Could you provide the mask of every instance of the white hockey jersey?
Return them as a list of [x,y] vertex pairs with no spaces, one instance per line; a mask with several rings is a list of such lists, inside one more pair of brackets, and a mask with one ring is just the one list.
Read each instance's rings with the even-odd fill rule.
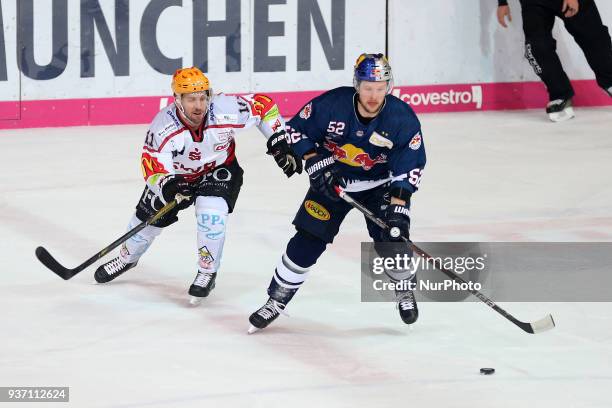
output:
[[149,128],[142,151],[141,164],[144,178],[150,188],[159,194],[156,188],[160,177],[170,174],[184,174],[187,180],[194,180],[221,165],[231,163],[235,158],[235,143],[234,138],[236,130],[245,129],[256,125],[262,134],[267,138],[285,129],[285,124],[274,101],[265,95],[257,94],[242,96],[230,96],[219,94],[212,98],[206,118],[197,131],[193,131],[181,120],[174,103],[163,109],[156,115]]

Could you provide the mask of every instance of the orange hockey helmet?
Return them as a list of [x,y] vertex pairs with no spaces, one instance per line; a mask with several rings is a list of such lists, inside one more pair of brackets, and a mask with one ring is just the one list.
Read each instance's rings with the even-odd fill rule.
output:
[[172,83],[172,89],[174,93],[178,95],[197,92],[203,92],[210,93],[211,90],[208,78],[204,74],[198,67],[187,68],[177,69],[173,76]]

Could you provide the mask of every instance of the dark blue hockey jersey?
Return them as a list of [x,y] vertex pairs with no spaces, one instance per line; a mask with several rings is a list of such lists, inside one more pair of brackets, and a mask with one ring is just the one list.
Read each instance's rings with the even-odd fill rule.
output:
[[341,174],[347,182],[347,191],[361,191],[376,187],[390,181],[393,187],[398,187],[413,192],[418,189],[426,159],[420,123],[413,110],[404,102],[392,95],[386,96],[384,105],[377,117],[366,126],[360,122],[355,111],[354,99],[357,95],[353,87],[341,87],[329,91],[317,97],[303,107],[299,113],[287,122],[287,130],[292,140],[292,147],[299,157],[312,150],[322,153],[326,151],[333,154]]

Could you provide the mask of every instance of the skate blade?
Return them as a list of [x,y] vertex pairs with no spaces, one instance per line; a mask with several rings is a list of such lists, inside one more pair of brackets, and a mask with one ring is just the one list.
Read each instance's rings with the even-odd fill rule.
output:
[[204,298],[192,296],[191,297],[189,301],[189,304],[192,306],[198,306],[202,303],[202,299]]
[[568,107],[563,110],[563,111],[551,113],[548,114],[550,120],[554,122],[562,122],[570,119],[574,117],[575,116],[574,111],[572,107]]
[[250,334],[249,335],[254,333],[262,329],[256,327],[252,325],[248,328],[247,334]]

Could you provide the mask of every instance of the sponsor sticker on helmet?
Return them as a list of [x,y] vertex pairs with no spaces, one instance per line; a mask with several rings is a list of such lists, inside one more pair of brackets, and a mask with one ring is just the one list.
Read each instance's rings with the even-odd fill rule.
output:
[[312,200],[307,200],[304,204],[306,211],[313,217],[322,221],[326,221],[330,219],[330,214],[328,210],[320,204]]

